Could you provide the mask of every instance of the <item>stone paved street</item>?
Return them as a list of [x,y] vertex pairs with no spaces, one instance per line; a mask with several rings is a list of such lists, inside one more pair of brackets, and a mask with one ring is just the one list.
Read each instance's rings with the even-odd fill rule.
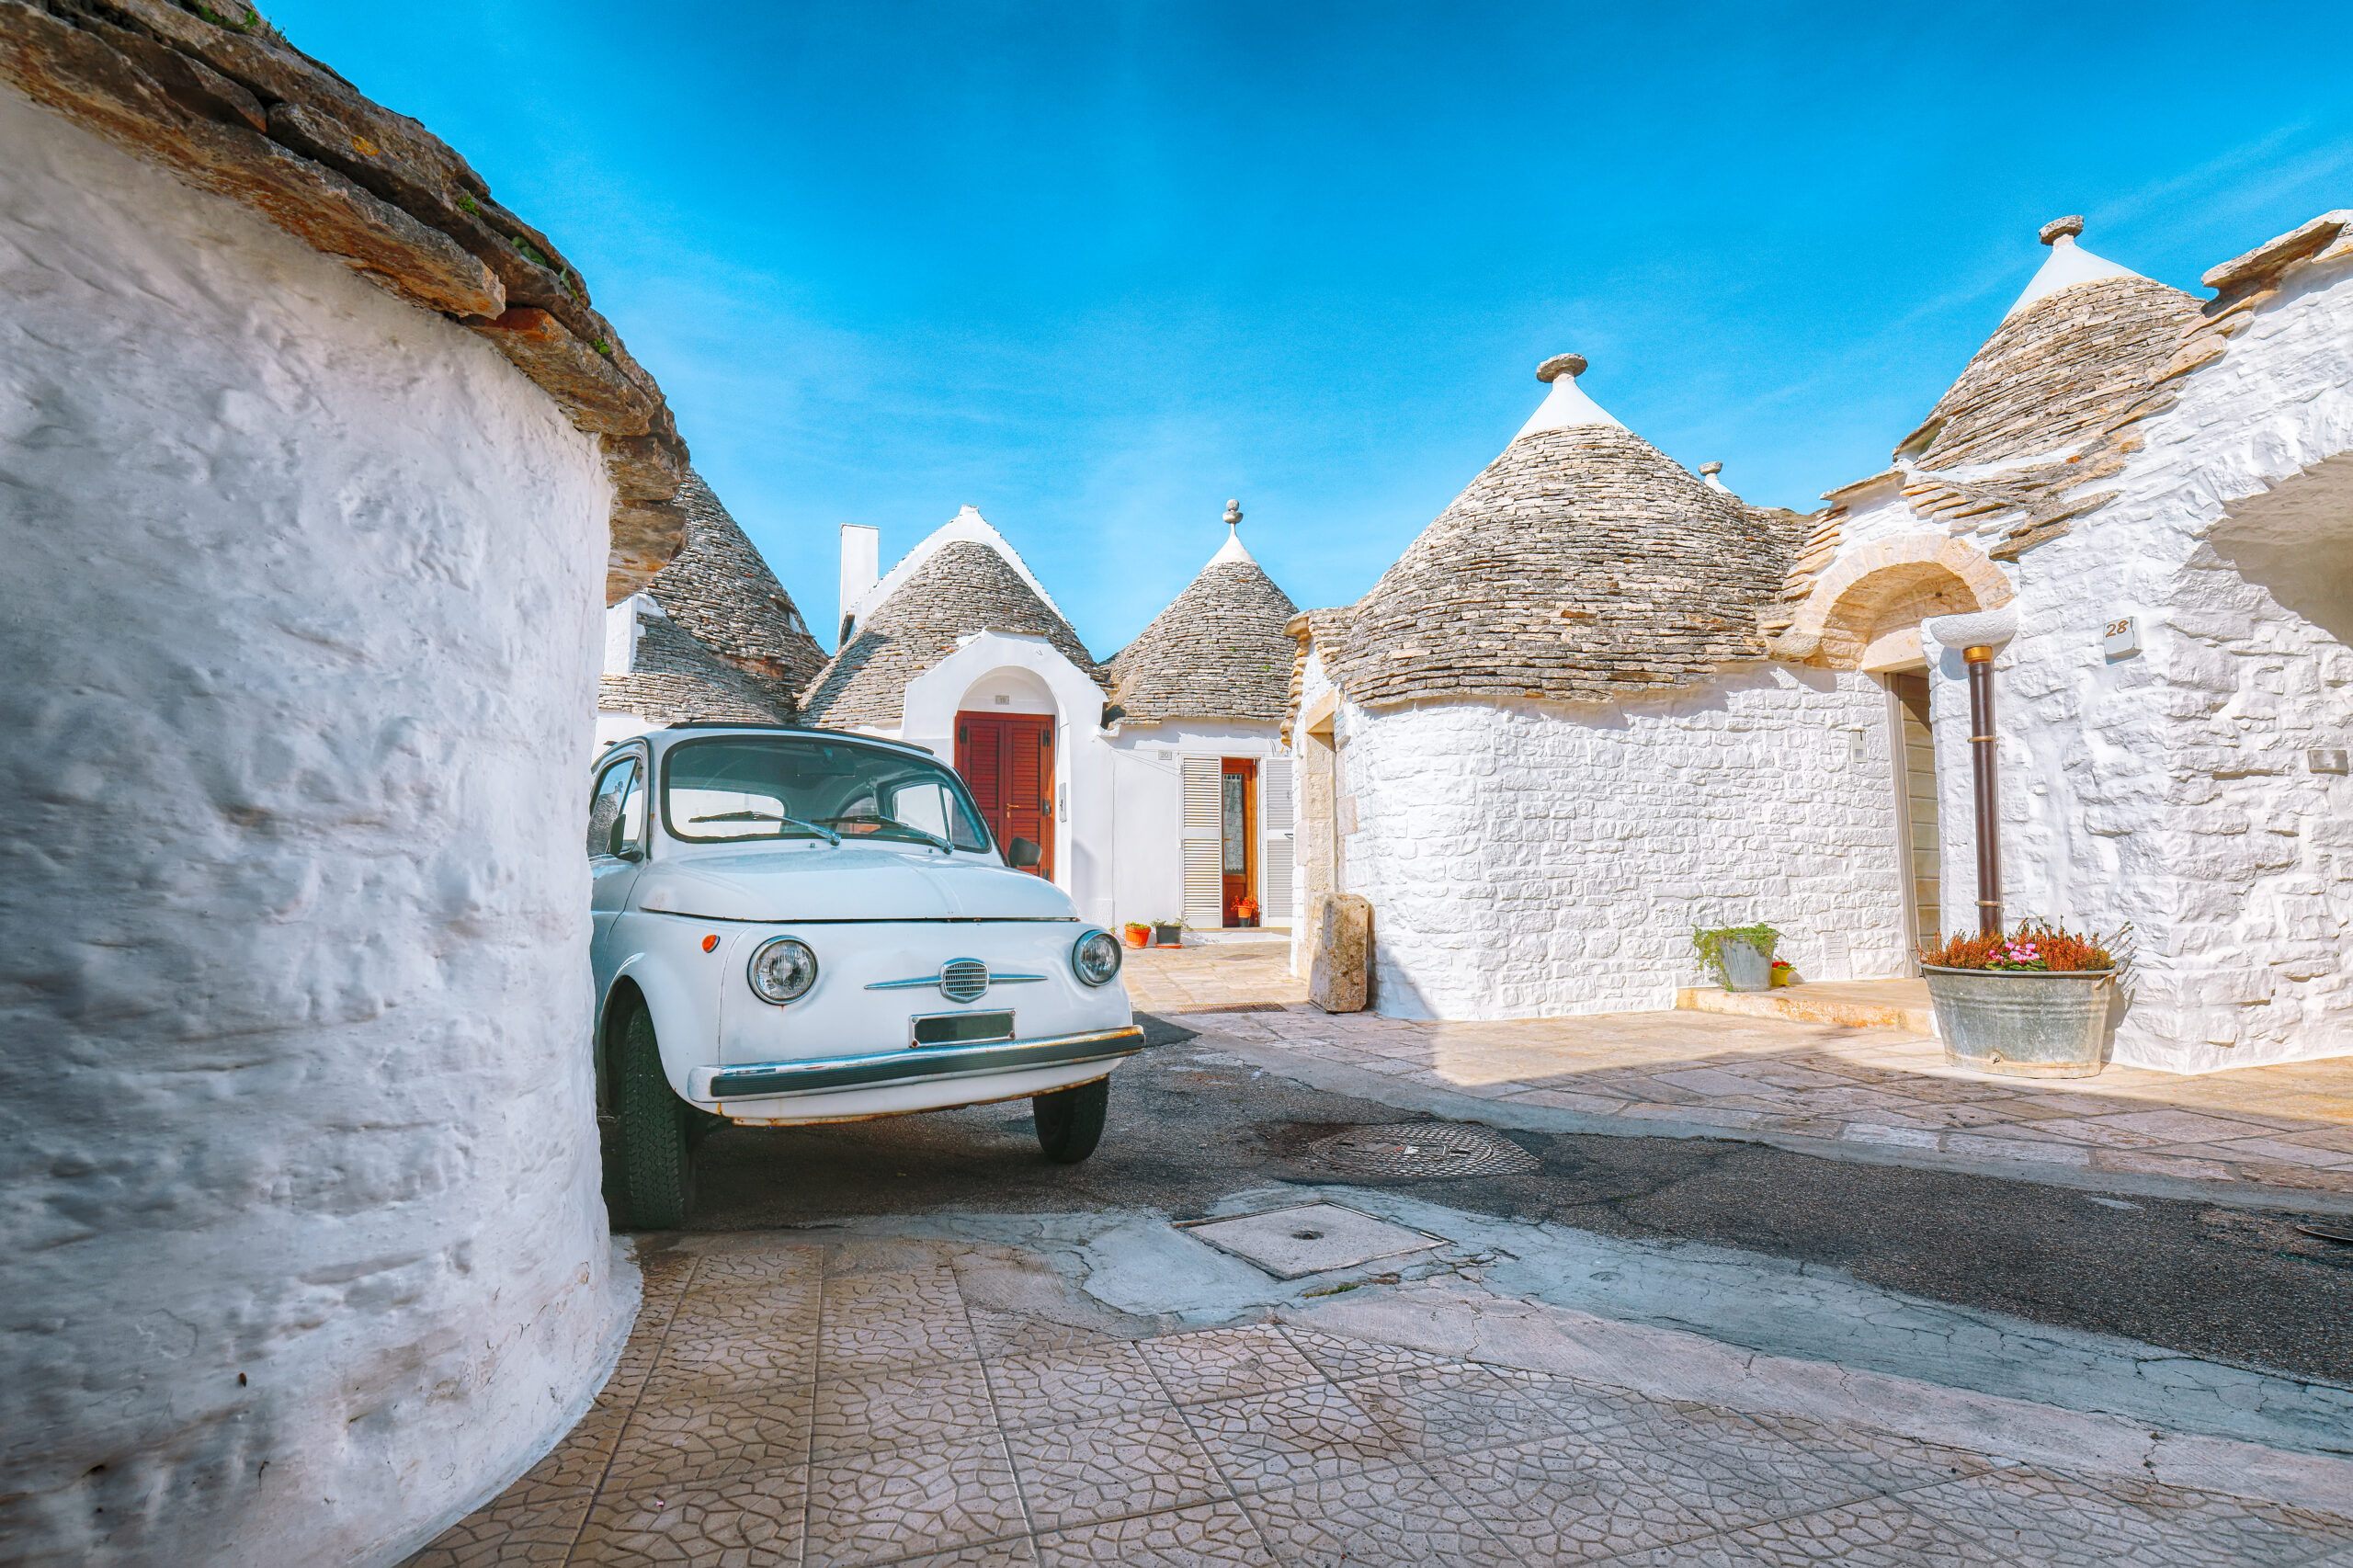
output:
[[1948,1068],[1937,1041],[1916,1033],[1676,1010],[1492,1023],[1431,1023],[1323,1013],[1305,1003],[1280,943],[1259,942],[1131,953],[1129,983],[1140,1009],[1181,1015],[1187,1026],[1231,1042],[1261,1045],[1481,1100],[1546,1108],[1596,1119],[1592,1130],[1733,1131],[1816,1152],[1841,1144],[1901,1159],[1943,1156],[1992,1168],[2041,1166],[2173,1182],[2234,1182],[2305,1194],[2353,1195],[2353,1062],[2343,1059],[2191,1075],[2111,1067],[2095,1078],[2041,1083]]
[[[2105,1149],[2080,1128],[2154,1116],[2256,1118],[2308,1149],[2325,1115],[2280,1115],[2289,1072],[2038,1087],[1947,1073],[1914,1036],[1692,1012],[1445,1028],[1303,1011],[1280,945],[1258,939],[1128,955],[1137,1006],[1189,1028],[1116,1077],[1111,1135],[1086,1166],[1043,1165],[1018,1103],[838,1127],[722,1131],[705,1148],[704,1231],[637,1239],[645,1304],[620,1368],[563,1446],[411,1564],[2353,1564],[2353,1393],[2340,1333],[2353,1270],[2291,1220],[2191,1201],[2112,1199],[1938,1169],[1950,1147],[1863,1148],[1742,1122],[1729,1144],[1707,1120],[1772,1095],[1869,1096],[1873,1125],[1959,1129],[2061,1124],[2044,1142]],[[1521,1134],[1536,1170],[1493,1178],[1346,1187],[1301,1138],[1433,1111],[1464,1121],[1570,1121],[1616,1131]],[[1265,1211],[1332,1201],[1438,1239],[1431,1250],[1281,1282],[1202,1244],[1171,1220]],[[2070,1180],[2256,1192],[2248,1174],[2183,1182],[2086,1162]],[[2339,1103],[2342,1074],[2310,1071],[2305,1106]],[[1607,1119],[1535,1097],[1572,1093],[1622,1102]],[[2280,1184],[2279,1193],[2324,1205],[2333,1193]]]
[[585,1421],[529,1475],[412,1561],[412,1568],[509,1564],[1505,1564],[1950,1563],[2317,1564],[2353,1552],[2353,1514],[2155,1481],[2103,1453],[2075,1468],[1783,1408],[1751,1387],[1742,1408],[1328,1331],[1300,1318],[1169,1334],[1040,1294],[1036,1262],[1005,1247],[890,1239],[813,1244],[788,1236],[688,1237],[645,1256],[646,1303],[622,1363]]

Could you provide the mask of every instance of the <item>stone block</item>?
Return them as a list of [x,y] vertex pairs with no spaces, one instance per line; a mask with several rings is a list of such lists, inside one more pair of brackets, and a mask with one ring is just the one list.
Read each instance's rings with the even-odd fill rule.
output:
[[1313,916],[1315,937],[1309,982],[1310,1000],[1328,1013],[1359,1012],[1367,1006],[1371,947],[1371,905],[1366,898],[1354,894],[1337,894],[1317,899]]

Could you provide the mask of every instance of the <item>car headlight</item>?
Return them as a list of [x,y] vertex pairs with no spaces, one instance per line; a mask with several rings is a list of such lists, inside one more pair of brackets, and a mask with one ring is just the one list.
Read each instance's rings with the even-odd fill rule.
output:
[[1119,973],[1122,960],[1120,945],[1110,934],[1100,929],[1091,929],[1081,936],[1074,944],[1071,955],[1072,967],[1077,978],[1089,986],[1100,986],[1108,983]]
[[818,975],[818,961],[813,950],[800,940],[779,937],[761,945],[751,956],[746,974],[751,989],[765,1001],[779,1006],[801,997],[813,984]]

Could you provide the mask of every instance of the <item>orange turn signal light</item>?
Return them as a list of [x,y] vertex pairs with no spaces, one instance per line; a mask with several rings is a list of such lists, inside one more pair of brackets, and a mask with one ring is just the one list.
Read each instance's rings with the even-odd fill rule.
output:
[[720,938],[716,934],[704,936],[701,945],[702,949],[706,953],[714,952],[719,944]]

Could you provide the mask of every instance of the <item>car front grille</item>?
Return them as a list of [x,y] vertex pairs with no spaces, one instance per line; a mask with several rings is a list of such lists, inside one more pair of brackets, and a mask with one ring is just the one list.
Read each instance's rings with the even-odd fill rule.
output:
[[991,983],[988,968],[984,962],[971,959],[960,959],[944,963],[939,974],[938,989],[945,997],[955,1002],[970,1002],[982,996],[988,989]]

